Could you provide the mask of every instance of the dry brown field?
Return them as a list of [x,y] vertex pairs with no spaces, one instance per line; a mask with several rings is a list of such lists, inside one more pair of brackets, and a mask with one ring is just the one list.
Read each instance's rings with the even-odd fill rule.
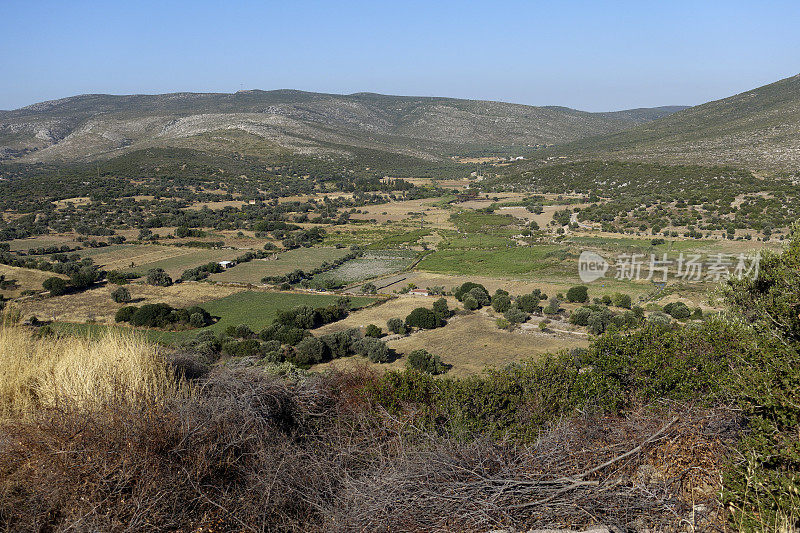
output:
[[50,277],[58,277],[67,280],[66,276],[43,271],[16,267],[0,264],[0,275],[5,275],[6,280],[16,280],[17,288],[8,290],[0,290],[0,294],[9,299],[18,297],[23,290],[30,290],[43,291],[42,283]]
[[114,316],[118,309],[124,305],[141,305],[149,303],[166,303],[177,308],[189,307],[227,296],[243,290],[242,288],[216,285],[202,282],[187,282],[167,287],[156,287],[139,283],[124,285],[129,289],[133,301],[129,304],[119,304],[112,301],[110,294],[118,285],[108,284],[74,294],[25,301],[18,304],[24,319],[34,315],[40,319],[82,323],[90,321],[107,324],[114,323]]

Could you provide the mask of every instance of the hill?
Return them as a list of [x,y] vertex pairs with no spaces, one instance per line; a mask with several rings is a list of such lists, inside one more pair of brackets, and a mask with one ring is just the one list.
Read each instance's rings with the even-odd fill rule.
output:
[[563,107],[537,107],[497,102],[447,98],[391,96],[368,93],[341,95],[285,90],[268,91],[252,90],[233,93],[180,93],[157,95],[84,95],[40,103],[12,111],[0,111],[0,160],[9,162],[72,162],[106,159],[149,148],[189,148],[205,153],[237,153],[261,158],[281,154],[352,157],[360,150],[373,150],[428,160],[441,160],[451,155],[462,155],[483,150],[522,150],[537,146],[566,143],[590,136],[612,133],[671,114],[681,107],[667,107],[592,114]]
[[755,169],[800,169],[800,74],[762,87],[726,98],[686,109],[628,130],[577,141],[558,148],[559,155],[584,158],[588,156],[609,159],[636,159],[671,163],[726,164]]

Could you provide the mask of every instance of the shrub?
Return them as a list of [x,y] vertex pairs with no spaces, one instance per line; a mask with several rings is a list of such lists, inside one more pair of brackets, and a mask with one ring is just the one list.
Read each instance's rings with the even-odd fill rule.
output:
[[135,306],[126,306],[121,308],[116,312],[115,317],[115,322],[130,322],[133,316],[136,312],[138,308]]
[[148,271],[146,280],[147,284],[155,286],[162,286],[164,287],[172,285],[173,281],[169,275],[161,268],[156,268]]
[[433,304],[432,309],[435,314],[441,319],[446,319],[450,317],[450,312],[446,298],[438,298]]
[[307,330],[275,323],[269,326],[259,333],[259,338],[264,341],[277,340],[283,344],[294,345],[298,343],[304,338],[310,334]]
[[511,306],[511,299],[509,295],[505,294],[496,294],[492,299],[491,304],[493,309],[499,313],[503,313],[507,311]]
[[664,312],[669,315],[676,319],[682,320],[687,318],[691,316],[691,311],[685,303],[681,302],[672,302],[664,306]]
[[349,356],[352,352],[353,343],[358,337],[349,331],[342,331],[320,336],[319,339],[326,345],[329,356],[334,359]]
[[594,335],[600,335],[608,328],[614,316],[608,309],[601,309],[603,310],[593,311],[588,318],[587,325],[588,332]]
[[112,300],[117,303],[127,303],[131,301],[131,296],[129,291],[125,286],[121,286],[112,291],[111,296]]
[[566,298],[569,302],[576,303],[584,303],[588,301],[588,287],[583,285],[571,287],[567,292]]
[[379,338],[382,336],[382,332],[381,328],[373,324],[369,324],[365,329],[365,333],[364,333],[366,337]]
[[481,288],[484,292],[488,293],[483,285],[478,283],[470,282],[466,282],[454,290],[453,294],[458,301],[462,301],[465,294],[469,292],[475,288]]
[[543,312],[548,315],[554,315],[559,313],[560,309],[560,302],[558,298],[554,297],[549,301],[547,306],[544,308]]
[[406,318],[405,322],[408,327],[415,327],[421,329],[434,329],[440,326],[440,319],[432,310],[422,307],[418,307],[411,312]]
[[537,290],[530,294],[521,296],[517,298],[515,303],[519,308],[528,313],[538,313],[542,311],[542,308],[539,303],[542,300],[541,295],[538,290]]
[[672,324],[672,318],[668,315],[661,312],[657,311],[650,314],[647,318],[647,323],[657,324],[663,326],[667,326]]
[[471,296],[476,300],[480,307],[490,304],[490,299],[491,301],[488,291],[482,286],[474,287],[467,293]]
[[422,348],[418,350],[415,350],[410,353],[407,360],[407,366],[412,369],[434,375],[442,374],[446,371],[445,367],[442,363],[438,355],[431,354]]
[[262,347],[258,340],[254,339],[247,339],[238,343],[232,355],[239,357],[248,357],[253,356],[258,354],[262,352]]
[[309,336],[300,341],[295,347],[294,361],[293,362],[299,365],[310,365],[321,362],[325,358],[326,350],[326,344],[317,338]]
[[49,291],[51,296],[57,296],[62,295],[66,293],[68,289],[68,284],[64,279],[57,277],[50,277],[43,282],[43,288],[48,291]]
[[480,306],[479,302],[470,294],[466,294],[462,299],[464,309],[471,311],[479,308]]
[[131,318],[130,323],[135,326],[140,327],[144,327],[163,328],[170,324],[175,322],[176,320],[173,314],[173,308],[167,304],[163,303],[158,303],[154,304],[146,304],[136,310]]
[[514,325],[525,322],[531,317],[527,313],[515,306],[511,306],[504,314],[504,318],[511,324]]
[[496,321],[496,325],[498,329],[508,329],[511,327],[511,323],[507,320],[504,318],[497,318]]
[[583,326],[587,326],[589,318],[593,310],[588,307],[580,307],[573,311],[569,318],[569,322],[576,325]]
[[631,309],[632,301],[630,295],[622,293],[615,293],[612,298],[613,304],[614,306],[623,308],[627,309]]
[[388,362],[390,354],[389,348],[384,342],[374,338],[367,337],[360,339],[353,344],[353,348],[356,353],[365,357],[372,362],[377,363],[383,363]]
[[134,279],[139,277],[136,273],[124,272],[114,270],[107,272],[106,277],[109,283],[120,285],[128,284],[130,279]]
[[247,339],[254,337],[255,335],[251,328],[245,324],[241,324],[236,326],[234,330],[234,336],[238,338],[242,338]]
[[204,318],[201,313],[194,313],[190,315],[189,321],[189,325],[195,328],[205,327],[206,323]]
[[404,320],[401,318],[390,318],[387,322],[387,329],[391,332],[397,334],[406,334],[407,330]]

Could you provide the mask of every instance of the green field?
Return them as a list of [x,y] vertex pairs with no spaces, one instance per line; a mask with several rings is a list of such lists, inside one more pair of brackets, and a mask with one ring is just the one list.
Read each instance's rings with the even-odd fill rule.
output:
[[[210,330],[221,334],[228,326],[246,324],[257,333],[273,322],[279,310],[289,309],[296,306],[305,305],[320,307],[335,303],[339,295],[246,291],[205,303],[201,306],[213,316],[220,317],[218,321],[209,327],[176,332],[156,330],[141,330],[120,326],[109,326],[86,324],[60,323],[56,324],[59,330],[82,334],[95,334],[105,332],[109,327],[125,331],[135,331],[140,332],[153,342],[172,344],[191,339],[201,331]],[[373,303],[378,299],[369,297],[353,297],[351,308],[356,309]]]
[[[534,273],[550,272],[559,268],[563,262],[556,255],[565,248],[555,245],[538,245],[531,246],[492,250],[477,249],[467,250],[439,250],[425,257],[418,265],[419,270],[460,275],[503,276],[513,276]],[[574,271],[577,276],[577,261],[575,261]]]
[[444,239],[437,244],[437,249],[441,250],[450,249],[492,249],[507,248],[517,245],[512,239],[499,235],[476,233],[469,234],[452,231],[441,230],[437,233]]
[[330,262],[347,255],[351,251],[345,248],[319,247],[295,249],[280,253],[275,260],[255,260],[237,265],[225,271],[211,276],[213,281],[259,284],[264,276],[273,276],[284,275],[297,269],[308,271],[318,267],[324,262]]

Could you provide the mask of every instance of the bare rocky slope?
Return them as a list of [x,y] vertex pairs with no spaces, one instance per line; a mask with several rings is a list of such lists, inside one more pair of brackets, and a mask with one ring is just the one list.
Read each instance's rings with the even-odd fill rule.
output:
[[277,152],[311,155],[335,154],[348,156],[348,147],[374,149],[433,160],[474,150],[561,144],[590,136],[612,133],[668,115],[683,108],[677,106],[604,113],[589,113],[561,107],[536,107],[506,103],[445,98],[388,96],[368,93],[337,95],[287,90],[265,91],[253,90],[234,93],[179,93],[159,95],[84,95],[40,103],[12,111],[0,111],[0,160],[19,162],[71,162],[114,157],[135,150],[152,147],[175,147],[227,153],[234,151],[259,156]]
[[628,159],[672,163],[726,164],[759,170],[800,169],[800,74],[743,93],[683,110],[651,122],[624,131],[576,141],[555,149],[561,154],[576,158]]

